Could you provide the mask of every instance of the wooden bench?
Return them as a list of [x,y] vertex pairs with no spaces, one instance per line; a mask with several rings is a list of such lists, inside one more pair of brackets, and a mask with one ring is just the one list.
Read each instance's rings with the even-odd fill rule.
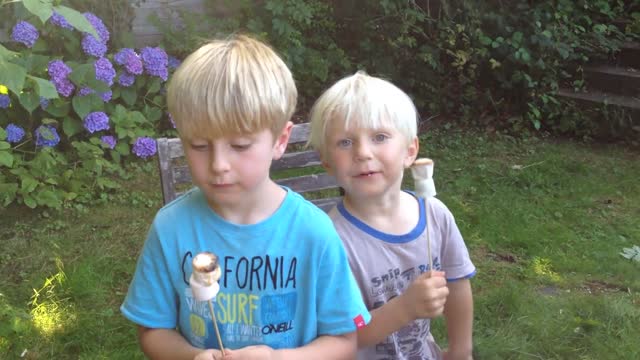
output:
[[[302,194],[317,206],[328,212],[337,202],[340,198],[339,194],[339,188],[334,178],[325,172],[316,172],[312,174],[300,175],[278,179],[278,172],[288,172],[295,169],[301,169],[321,166],[319,156],[315,151],[299,150],[308,141],[310,128],[309,123],[301,123],[293,126],[287,149],[282,158],[272,163],[271,174],[277,183],[288,187],[297,192]],[[171,202],[187,189],[193,186],[189,169],[186,163],[180,138],[159,138],[157,141],[160,175],[164,204]],[[308,173],[311,171],[302,171]]]

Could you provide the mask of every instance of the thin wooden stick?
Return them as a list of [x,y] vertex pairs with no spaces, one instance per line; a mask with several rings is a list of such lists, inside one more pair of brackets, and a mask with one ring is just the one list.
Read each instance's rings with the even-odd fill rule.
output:
[[212,320],[219,345],[222,352],[223,356],[225,356],[225,352],[218,327],[213,307],[212,300],[210,299],[209,298],[208,302]]

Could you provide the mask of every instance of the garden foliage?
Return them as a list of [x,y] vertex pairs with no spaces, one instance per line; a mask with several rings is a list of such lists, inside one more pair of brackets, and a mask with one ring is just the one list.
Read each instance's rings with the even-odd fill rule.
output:
[[82,13],[49,1],[25,0],[14,4],[13,14],[17,14],[10,30],[10,40],[0,46],[0,206],[16,203],[22,203],[32,208],[39,206],[57,208],[64,205],[104,197],[117,186],[112,176],[123,171],[121,165],[133,158],[149,158],[156,153],[155,138],[162,134],[174,134],[172,123],[165,109],[164,87],[170,72],[179,62],[159,47],[130,48],[112,49],[111,44],[112,34],[99,17],[89,12]]

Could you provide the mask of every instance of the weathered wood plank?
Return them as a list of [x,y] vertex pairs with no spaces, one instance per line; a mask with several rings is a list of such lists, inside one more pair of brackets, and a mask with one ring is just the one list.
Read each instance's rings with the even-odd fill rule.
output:
[[[158,143],[158,155],[164,203],[168,203],[181,194],[177,189],[183,190],[185,185],[190,185],[192,181],[189,169],[185,164],[182,144],[179,138],[159,138]],[[320,191],[338,188],[335,178],[325,173],[319,173],[275,180],[280,184],[300,193]],[[279,171],[320,165],[320,159],[316,152],[307,150],[299,151],[291,150],[280,159],[272,164],[271,171]],[[309,135],[310,128],[308,123],[294,125],[290,139],[289,144],[295,144],[306,143]],[[335,204],[338,198],[323,198],[311,200],[326,212]]]

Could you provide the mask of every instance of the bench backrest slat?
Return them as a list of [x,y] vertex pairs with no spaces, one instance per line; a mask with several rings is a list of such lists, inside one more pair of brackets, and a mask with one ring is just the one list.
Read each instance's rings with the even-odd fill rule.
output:
[[[160,175],[164,204],[168,203],[176,198],[184,191],[184,187],[191,186],[191,175],[185,160],[181,140],[177,138],[161,138],[157,139]],[[338,189],[335,178],[323,172],[311,172],[307,171],[303,174],[274,180],[278,183],[300,193],[304,193]],[[310,167],[317,167],[321,165],[318,154],[314,151],[303,150],[299,151],[289,146],[287,151],[281,159],[273,162],[271,168],[271,172],[285,171]],[[289,141],[289,145],[297,145],[307,143],[310,129],[308,122],[294,125]],[[310,201],[326,211],[330,210],[340,198],[322,194],[319,198]]]

